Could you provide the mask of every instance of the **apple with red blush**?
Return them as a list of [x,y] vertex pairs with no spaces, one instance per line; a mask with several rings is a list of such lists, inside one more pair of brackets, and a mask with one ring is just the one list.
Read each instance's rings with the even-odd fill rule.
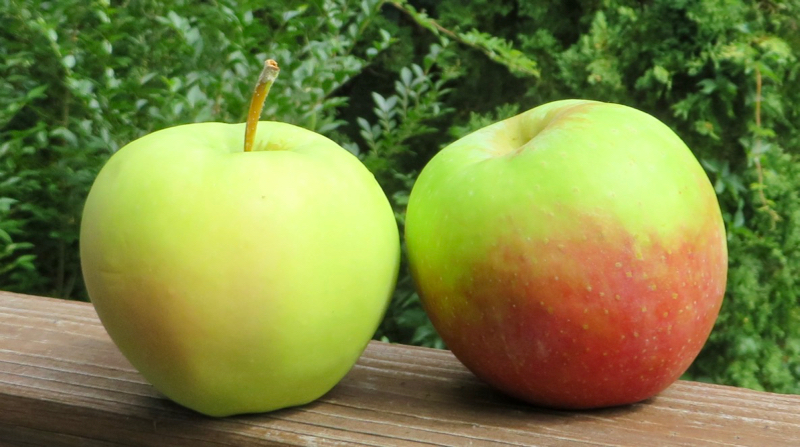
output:
[[621,105],[582,100],[564,100],[546,104],[477,131],[447,146],[426,165],[414,186],[408,203],[405,232],[410,268],[425,310],[448,347],[474,374],[498,390],[540,406],[574,409],[603,407],[634,403],[654,396],[678,379],[695,359],[712,330],[723,299],[727,273],[726,235],[717,198],[708,178],[692,152],[670,128],[647,113]]

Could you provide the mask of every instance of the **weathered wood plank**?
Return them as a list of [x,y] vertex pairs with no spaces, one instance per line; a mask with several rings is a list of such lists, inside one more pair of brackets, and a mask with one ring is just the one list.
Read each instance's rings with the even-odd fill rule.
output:
[[473,377],[449,352],[373,342],[348,376],[326,396],[311,405],[264,414],[215,419],[196,414],[161,397],[128,363],[111,342],[90,305],[0,292],[0,446],[136,446],[353,445],[389,446],[398,445],[544,445],[629,446],[662,445],[689,446],[800,446],[800,397],[690,382],[678,382],[656,398],[636,405],[595,411],[567,412],[537,409],[497,394]]

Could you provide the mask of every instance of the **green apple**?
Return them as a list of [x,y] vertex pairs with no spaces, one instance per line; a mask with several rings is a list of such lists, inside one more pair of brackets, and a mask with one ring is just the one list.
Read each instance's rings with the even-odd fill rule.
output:
[[247,127],[253,150],[243,151],[246,124],[203,123],[178,126],[151,133],[125,146],[109,159],[90,190],[83,214],[80,245],[83,272],[89,295],[105,328],[124,355],[156,389],[179,404],[208,415],[217,416],[268,411],[307,403],[325,394],[351,369],[378,327],[394,287],[399,263],[399,236],[392,209],[374,177],[357,158],[324,136],[289,124],[251,121]]
[[407,210],[405,234],[411,272],[427,313],[448,347],[476,375],[503,392],[539,405],[562,408],[593,408],[638,402],[656,394],[674,382],[691,364],[713,328],[725,290],[727,270],[726,236],[716,195],[703,169],[681,139],[663,123],[646,113],[620,105],[581,100],[552,102],[477,131],[447,146],[427,164],[413,188]]

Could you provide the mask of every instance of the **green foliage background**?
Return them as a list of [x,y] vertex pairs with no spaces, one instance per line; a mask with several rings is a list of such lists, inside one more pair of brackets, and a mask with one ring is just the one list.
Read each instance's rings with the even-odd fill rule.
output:
[[[800,109],[800,5],[799,1],[683,0],[573,0],[562,2],[511,0],[311,0],[233,1],[0,0],[0,289],[81,300],[87,299],[81,280],[77,243],[82,203],[97,172],[110,155],[126,143],[149,132],[177,124],[202,121],[242,121],[253,82],[266,56],[276,58],[283,68],[263,116],[296,124],[329,136],[360,157],[384,187],[402,228],[407,195],[421,167],[445,144],[479,127],[558,98],[579,97],[629,104],[657,116],[678,132],[703,163],[718,193],[728,232],[730,266],[727,296],[713,335],[686,377],[786,393],[800,393]],[[443,347],[421,308],[404,265],[390,309],[376,337],[389,341]]]

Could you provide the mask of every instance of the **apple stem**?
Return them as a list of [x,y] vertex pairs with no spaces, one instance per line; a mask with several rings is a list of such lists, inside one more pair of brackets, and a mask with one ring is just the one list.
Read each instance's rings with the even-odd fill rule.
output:
[[280,70],[276,60],[269,59],[264,62],[264,67],[259,77],[252,95],[246,122],[244,146],[244,151],[249,153],[252,149],[257,127],[263,108],[266,98],[273,83],[277,77]]

